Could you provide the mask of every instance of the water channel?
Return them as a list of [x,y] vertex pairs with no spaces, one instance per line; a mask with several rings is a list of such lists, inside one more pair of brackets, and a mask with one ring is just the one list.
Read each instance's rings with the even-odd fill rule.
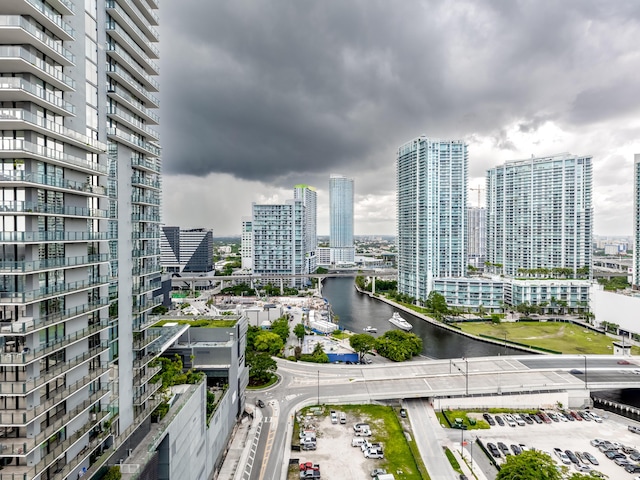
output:
[[[395,311],[393,307],[383,302],[358,293],[355,288],[353,278],[328,278],[323,281],[322,296],[328,300],[331,305],[333,313],[337,316],[340,327],[356,333],[363,333],[363,329],[368,326],[372,326],[378,329],[374,336],[378,336],[395,327],[387,321]],[[500,345],[492,344],[472,339],[435,326],[415,316],[401,312],[403,318],[413,325],[412,332],[419,336],[423,341],[423,355],[432,358],[452,358],[524,354],[523,352]]]

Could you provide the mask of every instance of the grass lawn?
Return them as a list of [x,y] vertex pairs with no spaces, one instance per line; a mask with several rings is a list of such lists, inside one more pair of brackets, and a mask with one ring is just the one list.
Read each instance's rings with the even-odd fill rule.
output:
[[[510,341],[517,342],[522,344],[546,348],[568,354],[613,354],[612,338],[602,334],[592,331],[571,323],[563,322],[508,322],[496,324],[490,322],[482,323],[467,323],[461,322],[456,324],[464,331],[475,335],[484,334],[500,339],[505,338]],[[640,354],[640,347],[632,347],[632,354]]]
[[[475,410],[471,411],[463,410],[453,410],[445,412],[451,423],[454,423],[456,418],[463,418],[463,424],[467,426],[467,430],[486,429],[490,428],[489,424],[482,418],[482,412]],[[443,414],[441,411],[437,411],[436,415],[441,425],[448,426]],[[477,421],[473,426],[469,420],[469,416]]]

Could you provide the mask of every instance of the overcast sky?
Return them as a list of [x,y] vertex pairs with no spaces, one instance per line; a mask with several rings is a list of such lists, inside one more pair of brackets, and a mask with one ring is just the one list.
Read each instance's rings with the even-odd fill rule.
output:
[[[318,188],[318,234],[328,234],[328,188],[330,173],[347,175],[355,180],[355,234],[395,234],[395,159],[397,146],[422,134],[439,139],[465,139],[469,145],[469,187],[484,186],[485,170],[507,160],[569,152],[579,155],[593,155],[595,227],[596,234],[624,235],[632,233],[633,155],[640,152],[640,1],[636,0],[467,0],[437,1],[315,0],[176,0],[161,2],[161,128],[163,152],[163,222],[171,226],[212,228],[215,236],[240,234],[241,217],[251,215],[251,203],[281,202],[292,197],[294,184],[305,183]],[[469,196],[471,204],[478,203],[475,189]]]

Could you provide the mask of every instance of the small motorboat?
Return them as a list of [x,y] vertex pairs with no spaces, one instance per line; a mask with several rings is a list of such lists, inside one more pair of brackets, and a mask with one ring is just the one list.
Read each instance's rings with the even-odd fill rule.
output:
[[372,326],[368,326],[363,329],[363,330],[368,333],[377,333],[377,328]]

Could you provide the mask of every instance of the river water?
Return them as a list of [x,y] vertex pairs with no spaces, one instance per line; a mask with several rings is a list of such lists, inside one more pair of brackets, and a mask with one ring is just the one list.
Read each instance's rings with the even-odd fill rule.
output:
[[[383,302],[357,292],[355,288],[353,278],[328,278],[323,281],[322,294],[329,302],[341,328],[349,330],[355,333],[363,333],[363,329],[368,326],[376,327],[378,331],[375,337],[395,328],[388,320],[395,311],[393,307]],[[403,318],[413,325],[412,332],[419,336],[423,342],[423,355],[432,358],[452,358],[524,354],[523,352],[510,348],[471,339],[466,337],[435,326],[408,313],[400,312]]]

